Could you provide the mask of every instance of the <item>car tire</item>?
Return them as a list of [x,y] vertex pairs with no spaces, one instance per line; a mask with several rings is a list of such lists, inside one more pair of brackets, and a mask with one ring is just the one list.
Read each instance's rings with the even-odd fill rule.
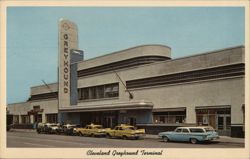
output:
[[164,142],[169,142],[169,138],[167,136],[163,136],[162,138]]
[[79,136],[83,136],[84,135],[80,132],[79,131]]
[[136,139],[134,140],[139,140],[140,137],[138,136],[134,138]]
[[128,138],[128,137],[124,135],[124,136],[121,137],[125,140],[129,139]]
[[195,144],[199,141],[195,138],[191,138],[190,141],[192,144]]
[[105,135],[107,136],[105,137],[109,138],[113,138],[112,137],[109,133]]

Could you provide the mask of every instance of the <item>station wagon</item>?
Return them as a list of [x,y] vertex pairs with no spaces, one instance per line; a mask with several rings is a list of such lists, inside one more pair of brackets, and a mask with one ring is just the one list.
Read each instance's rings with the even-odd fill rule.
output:
[[159,138],[164,139],[162,140],[166,142],[171,141],[175,141],[190,142],[194,144],[195,144],[198,142],[211,141],[219,138],[218,133],[211,127],[178,127],[174,130],[176,131],[162,132],[158,134]]

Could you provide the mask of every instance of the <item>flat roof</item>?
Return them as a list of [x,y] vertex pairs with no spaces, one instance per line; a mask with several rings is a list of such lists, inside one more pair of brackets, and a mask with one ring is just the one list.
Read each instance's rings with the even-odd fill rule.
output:
[[82,70],[95,67],[100,66],[111,63],[125,60],[137,57],[150,56],[159,56],[171,58],[171,48],[167,46],[163,45],[156,45],[152,44],[150,45],[142,45],[118,51],[104,55],[93,58],[86,60],[78,62],[78,70]]

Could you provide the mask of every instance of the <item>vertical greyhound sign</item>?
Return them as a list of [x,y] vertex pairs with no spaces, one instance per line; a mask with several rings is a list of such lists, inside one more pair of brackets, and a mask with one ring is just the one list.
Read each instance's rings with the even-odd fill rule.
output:
[[58,73],[59,71],[58,78],[59,87],[58,92],[59,109],[65,107],[69,107],[70,105],[70,51],[73,49],[78,49],[78,33],[76,24],[68,20],[60,19],[59,24],[59,68]]

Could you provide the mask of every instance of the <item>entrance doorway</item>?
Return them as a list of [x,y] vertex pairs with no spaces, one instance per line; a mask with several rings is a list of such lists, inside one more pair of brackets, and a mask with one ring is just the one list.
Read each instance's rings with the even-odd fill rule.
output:
[[115,116],[106,116],[104,117],[103,126],[107,128],[112,128],[116,126],[117,125],[117,121]]
[[231,132],[231,119],[230,115],[222,114],[218,114],[217,117],[217,130],[220,135],[226,136],[230,136]]
[[205,109],[206,108],[201,109],[201,108],[196,109],[197,125],[210,126],[211,126],[218,131],[219,135],[227,136],[231,136],[231,109],[226,107],[215,107],[217,108],[212,107],[208,107]]
[[39,123],[42,122],[42,114],[37,114],[35,115],[34,116],[34,121],[35,123]]
[[136,118],[135,117],[131,117],[129,120],[129,124],[133,126],[136,126]]

